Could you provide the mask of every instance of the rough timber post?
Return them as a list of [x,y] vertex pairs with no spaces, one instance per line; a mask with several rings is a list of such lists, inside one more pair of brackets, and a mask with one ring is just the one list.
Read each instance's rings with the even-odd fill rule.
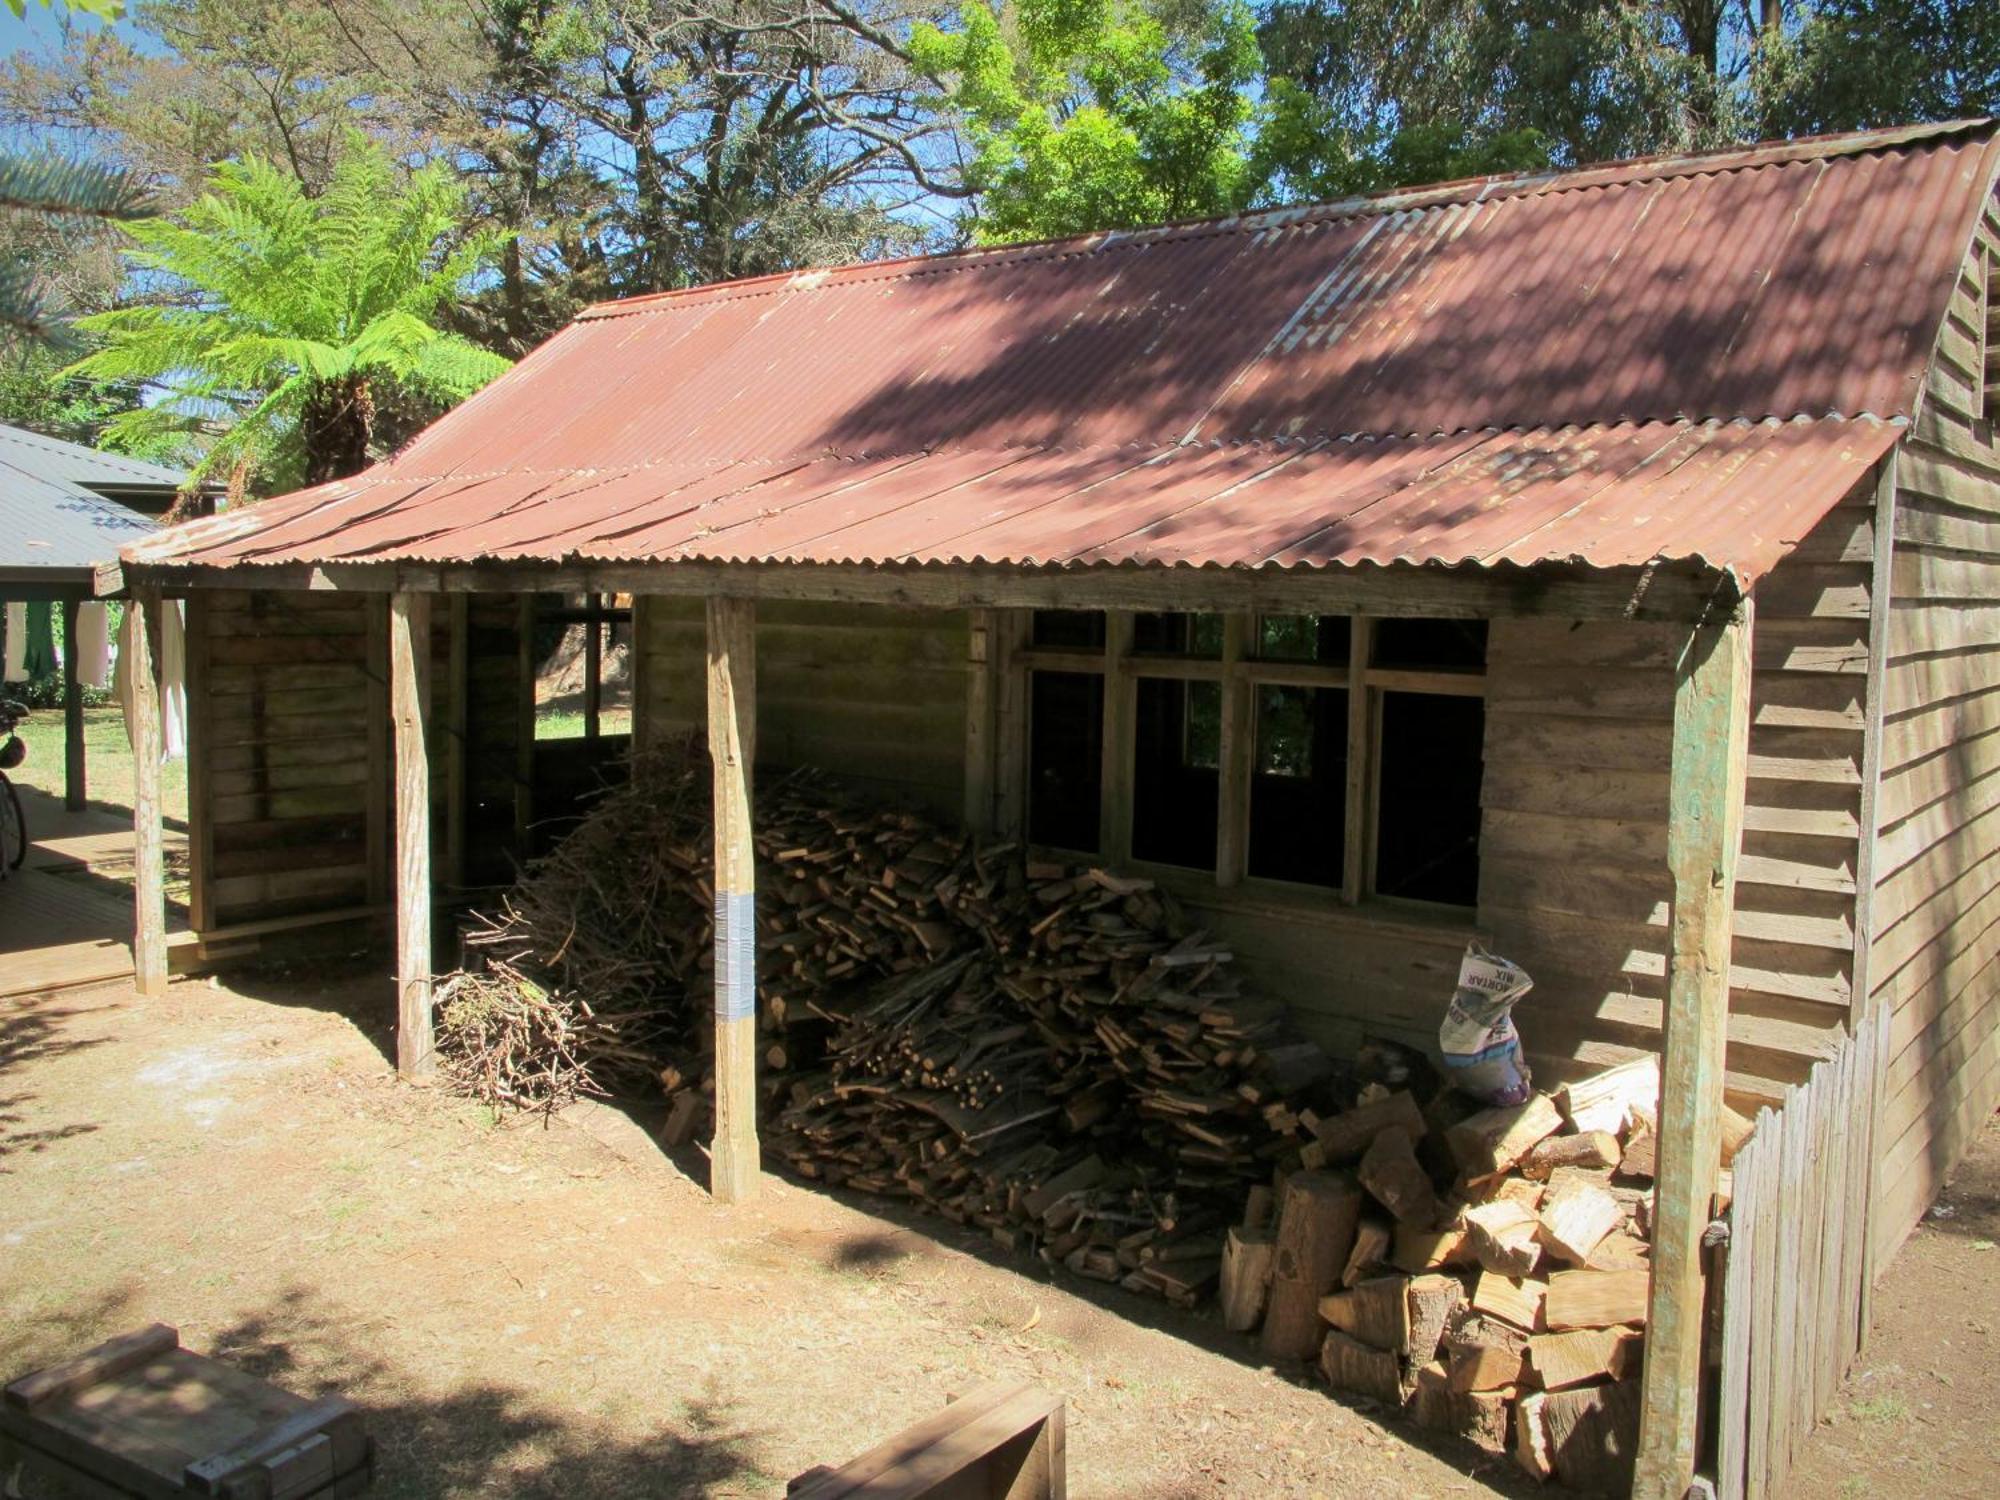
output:
[[390,599],[391,710],[394,734],[395,798],[395,892],[397,919],[397,1067],[404,1078],[424,1077],[433,1065],[430,784],[429,739],[431,659],[430,596],[399,592]]
[[62,601],[64,642],[62,656],[64,688],[65,807],[71,811],[82,811],[87,803],[83,701],[79,675],[80,663],[77,646],[80,605],[76,598]]
[[754,852],[751,823],[751,782],[755,756],[755,604],[750,600],[710,597],[707,602],[707,667],[708,735],[713,768],[715,875],[715,1129],[711,1157],[711,1191],[720,1202],[733,1203],[755,1196],[760,1169],[755,1096],[755,927]]
[[153,638],[162,604],[158,588],[137,588],[128,604],[129,640],[133,656],[129,677],[135,702],[134,782],[134,831],[135,931],[133,949],[136,989],[145,997],[164,995],[167,983],[166,927],[161,794],[161,761],[163,742],[159,686],[153,670],[156,657]]
[[1742,824],[1749,713],[1751,607],[1747,600],[1733,616],[1696,626],[1677,666],[1671,755],[1669,855],[1673,885],[1669,977],[1658,1135],[1658,1161],[1640,1441],[1633,1494],[1636,1500],[1682,1500],[1694,1477],[1702,1368],[1703,1297],[1702,1236],[1711,1218],[1719,1159],[1735,873]]

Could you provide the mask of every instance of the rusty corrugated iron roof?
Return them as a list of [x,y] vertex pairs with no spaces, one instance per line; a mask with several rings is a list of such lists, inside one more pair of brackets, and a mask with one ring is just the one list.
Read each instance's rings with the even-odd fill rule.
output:
[[577,474],[506,472],[428,480],[362,476],[188,525],[126,551],[129,561],[264,565],[342,562],[448,564],[464,560],[626,563],[643,561],[848,564],[1193,565],[1324,567],[1360,564],[1579,561],[1602,567],[1694,558],[1733,568],[1745,583],[1767,571],[1898,439],[1897,425],[1866,419],[1634,424],[1291,444],[1170,444],[1147,448],[945,450],[931,454],[681,467],[658,465]]
[[473,561],[482,558],[837,562],[1172,563],[1272,566],[1581,559],[1604,565],[1696,556],[1754,577],[1839,499],[1913,414],[1947,298],[2000,157],[1992,122],[1973,122],[1453,185],[1312,208],[718,285],[595,307],[493,385],[357,480],[270,502],[127,551],[133,562]]

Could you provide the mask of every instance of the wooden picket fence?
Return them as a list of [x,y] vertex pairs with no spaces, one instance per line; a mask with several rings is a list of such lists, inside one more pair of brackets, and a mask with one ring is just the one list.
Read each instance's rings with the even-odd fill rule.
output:
[[1845,1042],[1838,1054],[1815,1065],[1805,1082],[1788,1089],[1782,1108],[1761,1110],[1754,1135],[1733,1161],[1731,1229],[1723,1286],[1722,1363],[1717,1429],[1716,1491],[1721,1500],[1753,1500],[1776,1493],[1859,1349],[1865,1330],[1869,1262],[1873,1127],[1888,1044],[1888,1013],[1885,1007]]

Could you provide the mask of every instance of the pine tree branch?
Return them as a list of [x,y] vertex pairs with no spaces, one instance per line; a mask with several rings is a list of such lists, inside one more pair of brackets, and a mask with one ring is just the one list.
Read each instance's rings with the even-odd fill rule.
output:
[[128,220],[142,216],[148,207],[144,188],[131,173],[109,169],[95,163],[71,161],[51,156],[31,158],[0,154],[0,209],[9,209],[61,218],[90,218],[104,220]]

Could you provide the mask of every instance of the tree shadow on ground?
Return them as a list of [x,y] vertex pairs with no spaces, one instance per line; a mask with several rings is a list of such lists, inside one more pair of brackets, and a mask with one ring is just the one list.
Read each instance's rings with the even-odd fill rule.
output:
[[[760,1472],[746,1454],[752,1435],[740,1427],[713,1392],[673,1400],[673,1421],[660,1420],[650,1436],[633,1441],[585,1414],[562,1411],[530,1387],[485,1380],[468,1381],[438,1392],[428,1370],[400,1368],[368,1344],[365,1329],[325,1307],[310,1291],[293,1288],[266,1308],[211,1334],[183,1332],[186,1346],[305,1397],[343,1396],[362,1409],[376,1450],[372,1494],[394,1500],[485,1494],[569,1500],[638,1496],[693,1497],[782,1489],[780,1482]],[[71,1357],[103,1339],[154,1321],[136,1288],[119,1288],[0,1337],[8,1377]]]
[[24,1107],[40,1096],[10,1086],[10,1075],[48,1060],[101,1045],[109,1038],[66,1036],[63,1022],[84,1012],[76,1006],[53,1007],[46,1003],[0,1001],[0,1176],[12,1170],[6,1163],[10,1156],[39,1152],[55,1142],[98,1130],[95,1123],[77,1122],[51,1128],[25,1129]]

